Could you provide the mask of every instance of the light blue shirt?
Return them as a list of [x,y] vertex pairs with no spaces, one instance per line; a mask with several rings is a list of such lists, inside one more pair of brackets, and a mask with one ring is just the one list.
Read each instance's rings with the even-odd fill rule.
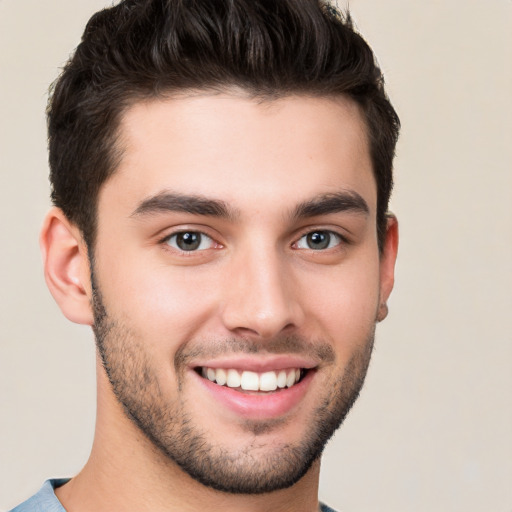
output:
[[[66,512],[66,511],[56,496],[54,490],[58,487],[69,481],[69,479],[50,479],[45,482],[39,492],[27,500],[10,511],[11,512]],[[323,504],[321,504],[321,512],[335,512],[334,510]]]
[[70,479],[50,479],[45,482],[40,490],[33,496],[10,511],[11,512],[66,512],[66,511],[58,499],[55,494],[54,489],[66,483]]

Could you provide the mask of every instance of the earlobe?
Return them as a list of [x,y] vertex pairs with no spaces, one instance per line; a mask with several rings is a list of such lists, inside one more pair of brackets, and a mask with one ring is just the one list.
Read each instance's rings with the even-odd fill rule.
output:
[[388,214],[386,237],[384,243],[384,245],[380,259],[380,298],[379,307],[377,313],[377,321],[382,321],[388,316],[388,310],[387,301],[393,288],[394,282],[394,271],[398,248],[398,241],[399,237],[398,230],[398,222],[396,218],[393,214]]
[[45,280],[51,293],[65,316],[70,320],[76,323],[89,325],[93,325],[93,315],[91,307],[91,291],[89,266],[86,245],[83,241],[78,228],[69,222],[61,210],[57,208],[52,208],[45,218],[40,237],[40,244],[43,260]]

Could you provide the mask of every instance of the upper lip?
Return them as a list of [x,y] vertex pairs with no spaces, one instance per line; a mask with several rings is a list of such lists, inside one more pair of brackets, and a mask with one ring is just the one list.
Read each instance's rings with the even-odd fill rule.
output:
[[314,361],[310,358],[292,355],[263,356],[259,357],[246,355],[239,357],[233,357],[217,358],[210,360],[201,360],[195,361],[190,366],[193,368],[204,367],[216,369],[234,369],[242,371],[251,371],[259,373],[282,370],[293,368],[311,369],[318,366],[318,362]]

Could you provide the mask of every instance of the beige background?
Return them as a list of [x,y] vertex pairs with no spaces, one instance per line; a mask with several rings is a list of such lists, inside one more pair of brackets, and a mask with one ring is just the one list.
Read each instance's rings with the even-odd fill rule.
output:
[[[396,288],[390,304],[391,316],[379,329],[375,355],[362,397],[325,454],[320,493],[327,502],[343,511],[422,512],[512,512],[512,0],[353,0],[351,7],[358,26],[374,48],[385,71],[390,92],[404,125],[396,167],[397,184],[392,206],[401,221],[401,247]],[[0,0],[0,326],[0,510],[8,509],[38,489],[45,478],[75,474],[85,461],[91,445],[94,419],[94,368],[92,336],[88,330],[65,321],[45,288],[37,243],[38,229],[48,205],[48,194],[44,113],[47,87],[78,41],[86,21],[93,12],[108,3],[104,0]]]

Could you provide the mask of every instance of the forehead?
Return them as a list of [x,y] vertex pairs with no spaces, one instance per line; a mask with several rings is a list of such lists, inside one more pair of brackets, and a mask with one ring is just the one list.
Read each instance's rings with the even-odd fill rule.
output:
[[167,190],[218,198],[243,211],[245,206],[258,204],[267,208],[292,205],[316,195],[352,189],[365,198],[372,212],[375,208],[376,193],[364,121],[357,105],[346,98],[318,98],[303,96],[292,96],[264,102],[229,94],[204,94],[136,103],[125,112],[120,127],[121,161],[119,167],[100,192],[100,211],[103,196],[109,196],[108,204],[119,200],[128,208],[136,208],[138,201]]

